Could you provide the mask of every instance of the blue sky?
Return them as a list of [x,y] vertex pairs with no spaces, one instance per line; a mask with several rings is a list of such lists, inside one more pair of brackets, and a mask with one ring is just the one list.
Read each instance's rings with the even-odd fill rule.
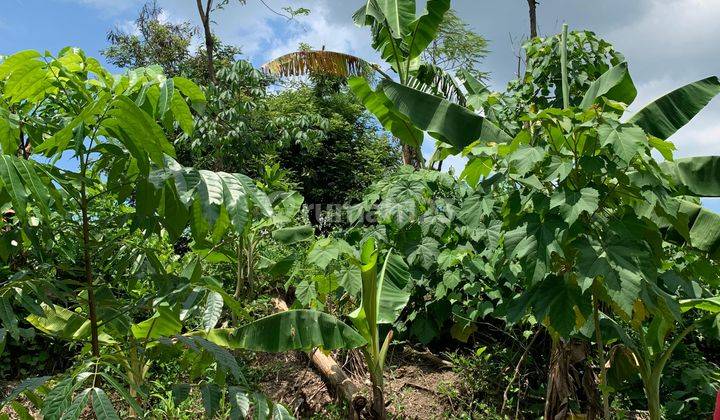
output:
[[[538,14],[540,35],[556,33],[563,22],[568,22],[572,28],[592,30],[613,43],[629,60],[631,73],[640,93],[633,108],[638,108],[653,99],[679,86],[720,72],[720,24],[720,0],[553,0],[540,3]],[[362,0],[264,0],[267,4],[278,10],[286,5],[309,8],[312,12],[309,18],[290,23],[276,16],[257,0],[247,0],[245,7],[232,0],[227,8],[215,15],[215,31],[225,41],[242,47],[245,56],[258,66],[273,57],[296,49],[301,41],[317,47],[325,45],[328,50],[347,51],[375,61],[379,60],[369,45],[367,32],[353,25],[349,15],[362,4]],[[99,51],[106,46],[106,33],[116,26],[132,31],[132,23],[144,0],[3,0],[3,12],[0,16],[0,53],[6,54],[25,49],[49,50],[53,53],[66,46],[77,46],[103,61]],[[452,4],[462,18],[489,40],[491,52],[485,63],[494,89],[500,89],[513,77],[516,51],[522,37],[527,31],[526,0],[453,0]],[[677,156],[720,154],[720,99],[716,99],[697,117],[671,139],[677,146]],[[171,21],[189,21],[199,24],[195,2],[191,0],[157,0],[166,12],[164,17]],[[461,158],[447,162],[457,170],[465,166]],[[706,205],[720,212],[720,200],[708,200]],[[433,145],[427,144],[424,150],[429,154]],[[418,0],[419,8],[425,2]]]

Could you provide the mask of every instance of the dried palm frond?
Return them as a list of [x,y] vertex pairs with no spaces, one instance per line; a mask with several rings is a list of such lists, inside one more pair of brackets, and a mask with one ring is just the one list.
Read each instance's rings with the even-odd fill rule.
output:
[[297,76],[305,76],[316,74],[335,76],[340,77],[361,76],[365,76],[371,72],[375,66],[360,58],[352,55],[324,50],[322,51],[300,51],[287,54],[273,60],[263,65],[262,69],[268,74],[284,77]]

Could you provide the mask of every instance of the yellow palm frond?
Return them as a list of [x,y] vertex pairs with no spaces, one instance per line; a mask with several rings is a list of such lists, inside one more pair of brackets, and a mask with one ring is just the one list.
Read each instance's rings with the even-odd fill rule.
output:
[[262,68],[266,73],[282,77],[297,76],[305,76],[313,74],[320,74],[340,77],[361,76],[367,75],[375,66],[360,58],[352,55],[324,50],[322,51],[300,51],[287,54],[277,58],[263,65]]

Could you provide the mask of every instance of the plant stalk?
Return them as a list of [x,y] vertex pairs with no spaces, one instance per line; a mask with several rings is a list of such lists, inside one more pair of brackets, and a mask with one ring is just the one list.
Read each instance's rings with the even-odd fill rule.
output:
[[567,57],[567,44],[568,26],[567,24],[563,24],[562,40],[561,45],[561,69],[562,85],[563,105],[566,109],[570,107],[569,91]]
[[83,246],[83,254],[86,288],[88,295],[88,308],[91,331],[91,339],[92,355],[99,358],[99,350],[98,327],[93,281],[92,269],[90,257],[90,244],[88,206],[88,202],[85,179],[87,166],[86,161],[81,156],[81,187],[80,185],[82,224]]
[[600,379],[599,377],[602,398],[603,406],[603,414],[605,419],[610,419],[609,396],[607,386],[607,372],[605,354],[600,328],[599,309],[599,304],[596,296],[593,293],[592,297],[593,305],[593,317],[597,349],[601,369],[600,370]]

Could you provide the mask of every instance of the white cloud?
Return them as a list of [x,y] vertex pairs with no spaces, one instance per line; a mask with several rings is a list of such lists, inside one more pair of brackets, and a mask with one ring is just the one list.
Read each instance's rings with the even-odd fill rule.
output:
[[626,54],[630,64],[639,71],[642,77],[652,78],[670,76],[680,77],[688,75],[695,75],[710,70],[717,71],[718,50],[716,41],[720,36],[720,0],[647,0],[645,8],[646,12],[627,24],[604,35],[613,42],[618,49]]
[[304,20],[302,25],[297,25],[289,31],[288,37],[270,39],[270,50],[265,52],[263,59],[267,59],[279,56],[289,52],[296,51],[300,43],[308,43],[314,48],[320,49],[324,46],[326,50],[350,53],[358,55],[369,60],[377,61],[375,50],[371,49],[369,36],[366,30],[355,26],[349,16],[345,20],[333,21],[329,11],[330,5],[327,0],[316,0],[310,5],[311,13],[310,17]]

